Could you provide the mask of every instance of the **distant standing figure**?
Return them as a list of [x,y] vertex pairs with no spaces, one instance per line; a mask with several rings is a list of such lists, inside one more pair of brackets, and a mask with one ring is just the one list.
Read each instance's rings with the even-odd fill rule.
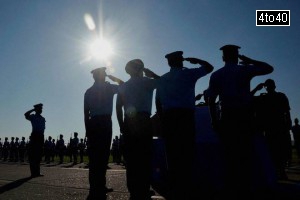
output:
[[83,138],[82,139],[81,137],[80,142],[78,145],[79,152],[80,158],[80,163],[83,163],[83,158],[85,150],[86,147],[85,142]]
[[7,160],[9,153],[9,144],[8,137],[5,137],[5,140],[3,144],[3,161],[7,161]]
[[73,163],[75,165],[77,164],[78,152],[78,146],[79,142],[78,133],[76,132],[74,132],[74,137],[71,142],[71,148],[73,159],[74,160]]
[[113,105],[113,96],[117,93],[118,89],[118,85],[112,84],[105,81],[106,77],[107,76],[113,81],[121,84],[124,82],[119,79],[110,75],[106,75],[105,69],[107,68],[103,67],[95,69],[91,72],[95,81],[93,85],[85,92],[84,99],[84,117],[86,132],[86,136],[88,139],[89,147],[88,145],[89,161],[89,179],[90,189],[88,199],[106,199],[107,188],[106,187],[106,173],[108,161],[110,153],[110,149],[112,137],[112,122],[111,118]]
[[[219,135],[225,158],[225,183],[226,187],[225,189],[230,198],[241,198],[241,195],[246,192],[250,192],[254,186],[252,178],[253,166],[253,160],[252,162],[254,147],[253,142],[254,130],[253,123],[254,119],[253,104],[253,96],[250,91],[250,83],[253,78],[257,76],[269,74],[273,71],[273,67],[264,62],[254,60],[239,54],[240,47],[235,45],[226,45],[220,48],[223,53],[223,61],[225,62],[225,66],[212,73],[209,83],[209,94],[208,94],[212,124],[214,129],[217,133]],[[218,113],[215,104],[218,96],[220,104],[220,116]],[[238,65],[239,59],[244,63],[242,65]]]
[[55,139],[52,139],[51,146],[51,162],[54,162],[54,159],[56,155],[56,150],[55,145],[56,147]]
[[25,161],[25,157],[26,147],[25,137],[22,137],[22,139],[20,143],[19,150],[20,161],[23,162]]
[[20,147],[19,139],[17,136],[16,139],[14,146],[15,146],[14,153],[15,155],[14,156],[15,160],[13,161],[18,162],[19,160],[19,145]]
[[[162,76],[158,81],[157,92],[157,111],[162,121],[163,137],[165,140],[168,170],[169,193],[166,198],[171,200],[176,199],[182,200],[193,199],[192,194],[193,189],[192,176],[192,168],[195,155],[195,132],[195,87],[197,80],[213,71],[213,66],[206,61],[196,58],[183,58],[183,51],[176,51],[165,56],[170,67],[170,71]],[[200,64],[199,68],[188,69],[183,66],[183,61],[187,61],[193,64]]]
[[48,164],[50,163],[51,151],[52,142],[52,138],[50,135],[46,141],[45,141],[44,145],[44,149],[45,159],[44,159],[47,165]]
[[15,145],[15,137],[11,137],[11,141],[9,145],[9,161],[13,162],[15,159],[15,148],[16,150]]
[[60,133],[59,140],[57,141],[56,148],[58,152],[59,157],[59,161],[60,159],[59,164],[62,164],[64,160],[64,156],[66,148],[65,143],[63,137],[62,133],[61,135]]
[[296,150],[298,159],[300,159],[300,127],[298,118],[295,118],[294,122],[295,124],[293,125],[291,131],[292,129],[292,132],[294,140],[294,146]]
[[[32,177],[43,176],[40,172],[40,163],[42,156],[43,147],[44,141],[44,134],[46,119],[41,115],[43,110],[43,104],[37,104],[33,106],[35,108],[28,111],[24,114],[26,119],[30,121],[32,125],[32,132],[30,138],[29,159],[31,175]],[[30,113],[35,112],[35,115]]]

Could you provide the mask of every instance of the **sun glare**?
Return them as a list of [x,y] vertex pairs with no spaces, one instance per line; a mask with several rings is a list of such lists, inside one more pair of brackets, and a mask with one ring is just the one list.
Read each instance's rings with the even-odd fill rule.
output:
[[100,39],[95,41],[90,45],[90,54],[93,58],[103,60],[107,59],[113,52],[112,46],[111,45],[108,41],[103,39],[101,41]]

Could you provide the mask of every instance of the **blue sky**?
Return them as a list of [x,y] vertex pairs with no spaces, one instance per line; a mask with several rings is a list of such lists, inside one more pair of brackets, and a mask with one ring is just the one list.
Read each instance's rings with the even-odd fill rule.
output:
[[[101,1],[83,0],[42,1],[38,0],[0,0],[0,70],[0,136],[3,140],[5,136],[29,137],[31,130],[30,122],[25,119],[23,114],[35,104],[40,102],[44,104],[43,116],[47,119],[45,136],[51,135],[55,138],[60,134],[64,134],[67,140],[73,132],[78,132],[80,137],[84,137],[83,98],[84,92],[94,83],[90,71],[96,67],[105,66],[108,62],[110,67],[108,72],[126,81],[130,78],[125,72],[124,67],[129,60],[139,58],[143,60],[146,66],[161,76],[170,70],[163,55],[173,51],[182,50],[185,57],[196,57],[209,61],[217,70],[223,66],[220,47],[226,44],[235,44],[241,46],[240,53],[255,59],[264,61],[272,65],[275,69],[272,74],[254,78],[251,84],[253,88],[257,84],[269,78],[275,79],[277,86],[277,91],[284,92],[289,98],[292,118],[300,117],[300,94],[299,87],[300,83],[299,62],[300,54],[298,50],[300,43],[300,2],[296,0],[267,0],[263,1],[253,0],[194,0],[184,1],[174,0],[170,1],[162,0],[143,1],[139,0],[126,1],[122,0],[105,0]],[[291,27],[255,27],[255,11],[259,9],[286,9],[291,10]],[[105,62],[94,59],[88,59],[89,55],[88,47],[100,34],[112,43],[114,53]],[[197,81],[196,94],[201,92],[208,87],[209,75]],[[94,31],[89,30],[84,20],[84,14],[89,14],[94,20],[97,27]],[[113,119],[113,130],[115,136],[120,133],[114,110]],[[186,68],[195,66],[185,62]]]

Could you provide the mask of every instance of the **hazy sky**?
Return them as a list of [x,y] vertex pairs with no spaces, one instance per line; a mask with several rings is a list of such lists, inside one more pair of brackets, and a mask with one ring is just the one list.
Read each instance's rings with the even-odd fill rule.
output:
[[[97,67],[109,65],[108,72],[126,81],[129,77],[124,70],[126,63],[132,59],[139,58],[143,60],[146,66],[161,76],[170,70],[164,57],[167,53],[178,50],[184,51],[184,57],[197,57],[208,61],[217,69],[221,68],[224,64],[221,57],[223,53],[218,49],[225,44],[235,44],[241,46],[240,53],[255,59],[264,61],[274,66],[274,72],[270,75],[253,78],[252,87],[268,78],[275,79],[277,90],[285,93],[289,98],[292,118],[300,117],[300,81],[299,64],[300,54],[298,50],[300,46],[300,0],[225,0],[181,0],[132,0],[128,1],[120,0],[53,0],[49,1],[37,0],[0,0],[0,127],[0,136],[3,142],[5,136],[29,137],[31,130],[31,123],[24,118],[24,113],[37,103],[44,103],[43,115],[46,119],[45,137],[50,135],[56,138],[60,134],[64,134],[66,141],[73,132],[78,132],[80,138],[85,135],[83,108],[83,98],[85,91],[94,83],[90,71]],[[256,27],[255,14],[257,9],[286,9],[291,10],[291,27]],[[113,54],[104,61],[91,57],[90,46],[101,35],[112,44]],[[196,94],[201,93],[208,85],[209,75],[197,81]],[[86,14],[92,17],[96,26],[96,30],[90,30],[84,20]],[[119,134],[119,128],[114,109],[113,120],[113,135]],[[185,67],[197,67],[186,62]]]

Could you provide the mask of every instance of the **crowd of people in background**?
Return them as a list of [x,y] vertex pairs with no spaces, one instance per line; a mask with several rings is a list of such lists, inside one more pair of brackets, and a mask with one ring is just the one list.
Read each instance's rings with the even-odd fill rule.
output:
[[[70,162],[74,165],[80,163],[84,163],[88,164],[88,158],[86,158],[88,149],[88,143],[86,138],[78,138],[78,134],[76,131],[74,134],[74,138],[70,137],[66,144],[62,134],[60,134],[56,141],[52,136],[48,136],[44,143],[43,150],[43,157],[42,159],[46,164],[55,163],[61,164]],[[3,143],[0,137],[0,160],[4,162],[10,162],[23,163],[28,162],[28,158],[29,138],[22,137],[20,141],[18,137],[10,137],[12,138],[5,137]],[[111,147],[111,155],[112,159],[111,162],[120,165],[124,165],[123,152],[122,148],[123,140],[123,136],[121,135],[114,138]]]

